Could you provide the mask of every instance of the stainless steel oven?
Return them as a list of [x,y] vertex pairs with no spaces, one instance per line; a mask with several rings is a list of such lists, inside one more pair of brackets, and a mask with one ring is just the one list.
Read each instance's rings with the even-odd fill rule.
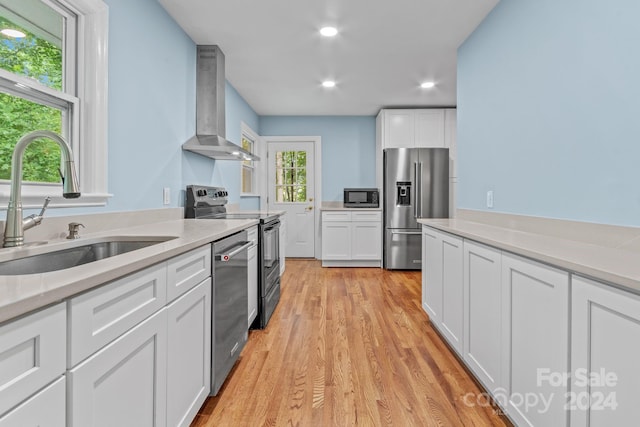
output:
[[185,218],[202,219],[259,219],[258,248],[259,253],[258,260],[258,314],[251,327],[261,329],[266,327],[280,299],[279,229],[281,225],[278,215],[261,212],[227,212],[226,207],[228,193],[224,188],[218,187],[195,186],[191,184],[186,190]]

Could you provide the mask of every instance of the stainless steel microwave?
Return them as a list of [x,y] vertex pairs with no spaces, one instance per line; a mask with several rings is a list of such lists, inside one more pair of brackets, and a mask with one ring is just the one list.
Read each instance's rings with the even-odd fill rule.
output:
[[343,206],[349,208],[379,208],[379,190],[376,188],[344,188],[344,195]]

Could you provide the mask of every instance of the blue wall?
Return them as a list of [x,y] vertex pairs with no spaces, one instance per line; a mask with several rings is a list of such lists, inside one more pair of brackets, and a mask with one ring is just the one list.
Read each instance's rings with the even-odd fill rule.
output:
[[458,140],[459,176],[458,207],[486,210],[486,190],[494,190],[495,211],[625,225],[640,225],[640,141],[640,121],[636,117],[640,109],[640,57],[638,53],[640,3],[636,0],[613,0],[605,2],[592,0],[501,1],[458,51]]
[[320,136],[322,145],[322,201],[342,201],[344,187],[375,187],[375,117],[371,116],[260,116],[259,135],[266,136]]

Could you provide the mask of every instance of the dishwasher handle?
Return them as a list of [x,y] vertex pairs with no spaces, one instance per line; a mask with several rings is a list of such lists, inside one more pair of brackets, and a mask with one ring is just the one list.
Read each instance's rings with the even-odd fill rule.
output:
[[224,252],[219,254],[215,254],[215,261],[221,261],[226,262],[243,251],[247,249],[253,245],[253,242],[249,241],[245,242],[241,242],[238,244],[242,245],[230,252]]

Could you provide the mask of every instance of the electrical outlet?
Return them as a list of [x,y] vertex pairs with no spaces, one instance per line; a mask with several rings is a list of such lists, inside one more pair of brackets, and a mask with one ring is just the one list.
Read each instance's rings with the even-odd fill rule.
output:
[[170,188],[168,187],[164,187],[163,190],[163,204],[165,205],[169,205],[170,203]]
[[493,208],[494,202],[494,194],[493,190],[488,190],[486,196],[486,202],[487,208]]

